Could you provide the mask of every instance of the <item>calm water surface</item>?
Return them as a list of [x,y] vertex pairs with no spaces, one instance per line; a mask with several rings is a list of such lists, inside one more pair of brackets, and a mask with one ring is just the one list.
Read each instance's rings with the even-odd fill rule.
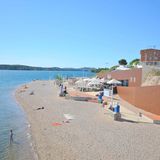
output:
[[[53,79],[58,75],[62,75],[64,77],[80,77],[84,76],[89,77],[94,75],[93,73],[84,71],[30,71],[1,71],[0,69],[0,160],[30,160],[35,159],[34,157],[34,153],[31,146],[31,137],[29,133],[28,125],[29,125],[25,114],[23,110],[16,102],[14,98],[14,92],[15,90],[18,86],[31,81],[35,79],[40,79],[44,80]],[[10,129],[12,129],[14,134],[14,141],[12,145],[9,144]]]

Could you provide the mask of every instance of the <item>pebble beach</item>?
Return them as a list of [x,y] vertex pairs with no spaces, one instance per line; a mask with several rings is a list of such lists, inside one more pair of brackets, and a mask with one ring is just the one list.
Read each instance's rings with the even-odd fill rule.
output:
[[[31,127],[30,127],[33,144],[38,160],[110,160],[160,160],[160,155],[159,151],[160,149],[160,126],[158,125],[147,123],[120,122],[114,121],[112,117],[108,115],[107,111],[103,109],[101,105],[97,103],[85,102],[70,100],[58,96],[59,92],[58,86],[55,86],[53,81],[34,81],[20,87],[16,90],[15,96],[20,106],[22,106],[27,115]],[[68,122],[65,115],[69,115],[71,117]]]

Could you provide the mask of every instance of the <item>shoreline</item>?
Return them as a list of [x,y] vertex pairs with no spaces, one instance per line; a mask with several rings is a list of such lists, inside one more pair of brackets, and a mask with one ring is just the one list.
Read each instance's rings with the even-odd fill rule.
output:
[[[39,146],[39,141],[35,140],[38,138],[35,138],[35,134],[37,134],[38,133],[34,131],[34,127],[35,127],[33,124],[34,117],[30,114],[32,108],[30,108],[26,107],[30,104],[28,102],[24,102],[25,95],[22,94],[25,94],[27,92],[28,95],[33,90],[32,88],[34,83],[41,83],[42,86],[46,84],[44,83],[52,83],[54,90],[55,93],[56,91],[57,98],[62,100],[63,102],[64,98],[59,98],[57,93],[59,92],[59,91],[57,87],[58,86],[54,86],[54,81],[36,80],[37,81],[32,81],[26,84],[19,85],[15,90],[15,99],[18,106],[22,108],[22,109],[25,113],[27,120],[29,124],[28,130],[29,130],[31,135],[30,142],[31,140],[33,150],[36,155],[36,160],[39,159],[47,160],[48,155],[44,153],[43,152],[43,156],[40,154],[38,153],[41,153],[41,149],[39,150],[37,146],[37,143]],[[59,155],[58,154],[57,160],[66,159],[64,158],[63,158]],[[63,122],[64,117],[61,121],[60,119],[60,123],[64,123]],[[67,158],[71,159],[70,158],[74,155],[72,155]],[[51,157],[49,156],[51,159],[55,157],[53,156]],[[37,108],[34,108],[34,112],[35,110]],[[28,86],[27,87],[27,88],[24,87]],[[83,103],[82,101],[81,103]],[[46,150],[45,152],[47,152]],[[68,152],[67,154],[69,154]]]
[[33,160],[39,160],[39,156],[36,148],[36,144],[34,139],[32,133],[31,123],[30,123],[28,115],[25,109],[20,103],[17,98],[17,95],[20,90],[25,86],[31,83],[32,81],[31,82],[22,84],[17,86],[14,90],[13,93],[13,97],[15,101],[15,102],[21,109],[24,113],[25,114],[25,118],[27,121],[26,127],[27,131],[27,137],[29,133],[29,139],[28,137],[30,148],[31,146],[31,151],[34,157],[33,156]]
[[[58,96],[59,88],[54,85],[53,81],[32,81],[32,82],[22,86],[16,90],[15,96],[18,104],[20,106],[24,109],[31,127],[31,139],[33,143],[34,149],[40,160],[56,159],[57,160],[80,160],[84,159],[89,160],[102,160],[111,159],[109,160],[137,159],[156,160],[159,155],[160,143],[158,140],[160,137],[160,131],[159,126],[151,124],[124,122],[115,122],[102,107],[97,103],[73,101],[74,100],[68,100],[63,97]],[[66,124],[64,114],[70,114],[73,118]],[[143,140],[143,145],[138,144]],[[32,91],[35,94],[31,94]],[[153,148],[150,148],[151,144]]]

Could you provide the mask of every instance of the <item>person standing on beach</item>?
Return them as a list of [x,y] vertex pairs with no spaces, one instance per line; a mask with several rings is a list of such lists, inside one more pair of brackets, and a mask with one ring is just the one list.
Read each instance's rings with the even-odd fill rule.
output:
[[13,142],[13,132],[14,131],[10,130],[10,144],[14,143]]
[[59,85],[60,89],[60,93],[59,96],[63,96],[63,84],[61,84]]
[[66,94],[68,94],[67,89],[67,88],[65,85],[63,93],[65,97]]

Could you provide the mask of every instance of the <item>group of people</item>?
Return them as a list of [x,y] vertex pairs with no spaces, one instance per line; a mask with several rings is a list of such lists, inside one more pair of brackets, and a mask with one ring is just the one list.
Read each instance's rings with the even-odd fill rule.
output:
[[[115,106],[112,106],[112,104],[110,104],[109,109],[113,111],[114,112],[120,112],[120,106],[118,102],[117,103]],[[105,106],[104,103],[107,103],[103,101],[104,92],[102,90],[100,93],[99,91],[98,98],[98,102],[103,104],[103,108]]]
[[60,93],[59,96],[66,96],[66,94],[68,94],[66,85],[64,88],[63,84],[61,84],[59,85],[60,89]]
[[114,112],[119,113],[120,111],[120,106],[118,102],[117,103],[115,106],[112,106],[110,103],[109,109],[113,111]]

